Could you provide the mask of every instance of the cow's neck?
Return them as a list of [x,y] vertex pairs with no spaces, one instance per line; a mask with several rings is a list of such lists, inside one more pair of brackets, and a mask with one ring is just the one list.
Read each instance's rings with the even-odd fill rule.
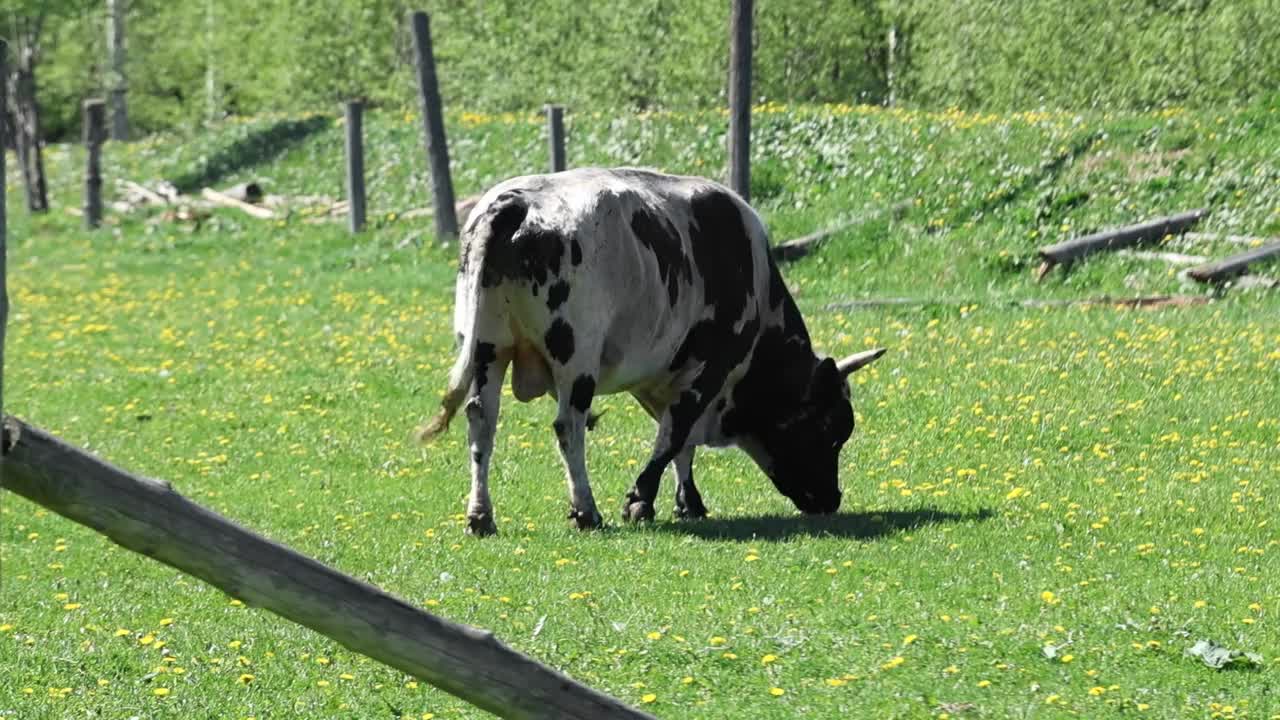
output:
[[819,358],[814,353],[809,335],[794,301],[788,294],[782,300],[781,322],[763,331],[753,353],[748,370],[733,391],[734,411],[726,416],[723,430],[728,435],[752,434],[766,423],[775,423],[800,407]]

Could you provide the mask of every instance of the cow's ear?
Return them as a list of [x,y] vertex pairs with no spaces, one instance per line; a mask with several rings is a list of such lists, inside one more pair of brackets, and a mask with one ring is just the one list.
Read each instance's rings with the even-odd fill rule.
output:
[[881,347],[853,354],[842,359],[836,364],[839,371],[842,376],[847,377],[854,372],[868,365],[876,360],[883,355],[888,349]]
[[810,382],[809,395],[814,397],[836,391],[842,379],[834,359],[828,357],[821,360],[816,367]]

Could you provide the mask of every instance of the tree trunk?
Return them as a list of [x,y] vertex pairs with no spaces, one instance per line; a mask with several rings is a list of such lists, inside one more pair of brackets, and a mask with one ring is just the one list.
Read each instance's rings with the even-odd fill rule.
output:
[[12,111],[14,139],[25,188],[28,209],[33,212],[44,212],[48,210],[47,188],[42,154],[35,68],[36,58],[35,38],[29,35],[18,39],[16,65],[10,76],[9,99]]

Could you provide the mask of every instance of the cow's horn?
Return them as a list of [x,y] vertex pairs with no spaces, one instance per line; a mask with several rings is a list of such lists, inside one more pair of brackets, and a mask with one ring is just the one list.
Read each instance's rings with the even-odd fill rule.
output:
[[871,363],[883,355],[888,349],[881,347],[853,354],[842,359],[837,362],[837,367],[841,374],[846,377],[852,373]]

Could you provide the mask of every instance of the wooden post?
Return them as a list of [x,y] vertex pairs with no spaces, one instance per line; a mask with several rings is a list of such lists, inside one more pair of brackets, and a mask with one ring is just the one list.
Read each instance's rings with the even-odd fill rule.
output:
[[1216,283],[1228,280],[1244,273],[1250,264],[1266,259],[1280,256],[1280,241],[1250,251],[1232,256],[1222,260],[1201,265],[1187,271],[1187,275],[1198,281],[1206,283]]
[[[9,304],[7,289],[7,174],[6,162],[7,149],[4,145],[4,138],[8,137],[7,119],[9,115],[7,101],[8,73],[7,60],[8,46],[4,39],[0,37],[0,426],[4,416],[3,392],[4,386],[4,354]],[[0,456],[8,445],[5,427],[0,427]]]
[[731,43],[729,73],[729,127],[728,134],[729,186],[749,203],[750,183],[750,139],[751,109],[753,0],[732,0],[731,25]]
[[363,145],[362,138],[362,119],[363,103],[359,101],[346,102],[345,111],[346,127],[347,187],[349,206],[349,228],[352,233],[359,233],[364,229],[366,221],[366,206]]
[[492,633],[439,618],[250,531],[183,497],[162,480],[138,478],[13,417],[6,417],[9,437],[0,460],[0,486],[99,532],[124,547],[196,576],[251,605],[259,606],[323,634],[345,646],[430,683],[500,717],[532,720],[653,719],[505,646]]
[[128,141],[129,131],[126,100],[127,86],[127,79],[125,67],[125,20],[127,0],[107,0],[108,10],[108,24],[107,43],[110,67],[108,81],[110,105],[110,139],[118,141]]
[[550,159],[550,172],[563,172],[566,168],[566,160],[565,137],[563,119],[563,107],[556,105],[547,105],[546,113],[548,128]]
[[103,203],[102,205],[101,147],[105,137],[105,102],[100,99],[85,100],[83,107],[83,140],[87,153],[83,213],[86,228],[95,229],[101,224]]
[[897,46],[897,28],[896,24],[891,24],[888,31],[887,38],[886,79],[886,94],[885,105],[888,107],[893,107],[895,103],[895,65]]
[[413,11],[410,16],[416,61],[416,69],[423,116],[426,149],[430,167],[437,239],[442,242],[458,237],[458,230],[441,102],[433,53],[428,13],[421,11]]

